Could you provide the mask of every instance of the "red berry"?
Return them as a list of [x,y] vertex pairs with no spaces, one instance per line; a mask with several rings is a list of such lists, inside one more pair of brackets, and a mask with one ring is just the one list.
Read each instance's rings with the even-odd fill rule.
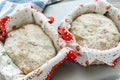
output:
[[3,25],[1,28],[1,31],[6,31],[5,27]]
[[89,61],[88,60],[85,62],[86,66],[90,65],[89,64]]
[[68,56],[69,60],[70,60],[74,61],[77,57],[76,52],[74,50],[70,50],[67,56]]
[[5,39],[3,38],[6,37],[7,33],[6,31],[5,24],[9,17],[10,16],[5,16],[4,18],[0,19],[0,30],[1,28],[0,40],[1,40]]
[[105,9],[108,10],[109,10],[111,6],[106,6]]
[[118,20],[120,20],[120,15],[118,15]]
[[62,36],[62,38],[66,41],[70,41],[74,38],[72,36],[69,32],[65,32]]
[[0,22],[4,23],[8,20],[9,16],[6,16],[0,20]]
[[3,37],[7,35],[6,34],[4,31],[2,34]]
[[115,68],[118,62],[118,58],[116,59],[112,62],[112,63]]
[[48,21],[51,25],[54,21],[54,17],[50,16],[51,17],[46,17],[50,20]]
[[58,27],[58,33],[60,34],[64,34],[65,32],[65,28],[63,27]]
[[80,50],[80,46],[78,44],[76,47],[76,50],[80,51],[78,50]]
[[0,41],[4,39],[3,38],[1,34],[0,37]]

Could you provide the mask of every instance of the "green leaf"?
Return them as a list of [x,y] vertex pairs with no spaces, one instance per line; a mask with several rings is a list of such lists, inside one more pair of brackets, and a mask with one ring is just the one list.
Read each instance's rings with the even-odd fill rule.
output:
[[110,18],[110,14],[109,11],[106,11],[103,15],[109,18]]
[[6,56],[6,52],[2,52],[2,55],[5,56]]

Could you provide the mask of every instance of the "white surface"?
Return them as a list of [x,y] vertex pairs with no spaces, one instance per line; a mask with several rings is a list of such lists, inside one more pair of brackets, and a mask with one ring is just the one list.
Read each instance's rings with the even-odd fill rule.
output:
[[[114,67],[110,67],[106,65],[97,65],[91,66],[86,68],[76,63],[73,63],[69,61],[66,62],[57,69],[51,79],[52,80],[120,80],[119,77],[120,79],[120,60],[119,62],[117,66],[118,67],[112,68]],[[58,4],[51,5],[46,8],[44,12],[46,15],[53,16],[55,17],[55,21],[53,25],[57,28],[57,26],[67,13],[73,9],[73,7],[74,7],[80,4],[81,3],[85,3],[90,1],[94,1],[92,0],[65,0],[60,3],[56,3]],[[118,4],[117,7],[119,7]]]

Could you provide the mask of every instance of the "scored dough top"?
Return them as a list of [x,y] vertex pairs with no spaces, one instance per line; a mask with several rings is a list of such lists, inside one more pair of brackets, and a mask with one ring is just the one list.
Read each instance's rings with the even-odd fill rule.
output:
[[75,37],[78,44],[82,46],[86,46],[90,48],[102,50],[105,50],[110,49],[116,47],[120,40],[120,34],[116,26],[111,19],[108,18],[104,16],[99,14],[90,13],[88,14],[84,14],[80,16],[72,22],[71,27],[72,25],[71,31]]
[[54,57],[56,54],[56,52],[53,44],[51,40],[42,30],[39,26],[33,24],[29,24],[24,26],[19,29],[13,31],[9,33],[8,32],[8,36],[5,42],[4,47],[8,55],[12,60],[21,70],[25,74],[27,74],[32,71],[36,69],[42,65],[50,59]]

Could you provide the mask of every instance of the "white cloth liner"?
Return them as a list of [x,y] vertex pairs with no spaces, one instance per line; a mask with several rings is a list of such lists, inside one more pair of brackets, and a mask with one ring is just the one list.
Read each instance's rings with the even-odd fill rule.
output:
[[[120,43],[114,48],[112,49],[100,51],[101,50],[93,49],[89,48],[80,46],[76,41],[73,35],[71,36],[73,36],[73,40],[69,41],[66,41],[61,38],[58,37],[56,41],[58,41],[60,42],[56,45],[60,47],[62,43],[62,47],[65,47],[66,43],[70,45],[68,46],[72,48],[78,53],[78,58],[76,60],[78,63],[84,66],[86,66],[90,65],[93,61],[98,60],[103,62],[110,66],[115,66],[116,64],[116,59],[120,57]],[[112,19],[114,23],[115,23],[118,28],[119,32],[120,30],[120,10],[117,8],[116,8],[105,0],[96,0],[92,3],[87,4],[81,4],[80,2],[80,5],[76,7],[67,15],[66,16],[61,22],[59,26],[59,27],[63,27],[64,28],[69,32],[69,30],[71,27],[71,25],[70,25],[73,20],[79,16],[86,13],[91,13],[96,12],[94,13],[102,14],[102,15],[106,13],[106,14],[110,16],[110,19]],[[81,50],[77,50],[76,47],[77,46],[79,45],[80,49]]]
[[[53,69],[64,62],[64,61],[68,59],[68,55],[67,55],[71,49],[69,48],[65,48],[59,51],[57,55],[53,58],[51,59],[39,68],[32,72],[27,75],[21,74],[21,72],[17,66],[15,65],[14,64],[11,59],[7,56],[3,47],[3,45],[1,41],[0,43],[0,75],[3,77],[0,77],[0,79],[5,80],[48,80],[50,77],[51,71],[55,71]],[[17,10],[16,12],[9,15],[7,16],[9,17],[6,23],[5,22],[5,26],[7,31],[8,32],[12,31],[12,27],[15,26],[17,28],[18,28],[26,24],[28,24],[33,23],[41,26],[42,28],[48,35],[50,37],[53,39],[56,36],[53,36],[54,32],[54,30],[53,26],[52,26],[48,23],[48,19],[45,15],[38,11],[30,8],[20,8],[18,12]]]

